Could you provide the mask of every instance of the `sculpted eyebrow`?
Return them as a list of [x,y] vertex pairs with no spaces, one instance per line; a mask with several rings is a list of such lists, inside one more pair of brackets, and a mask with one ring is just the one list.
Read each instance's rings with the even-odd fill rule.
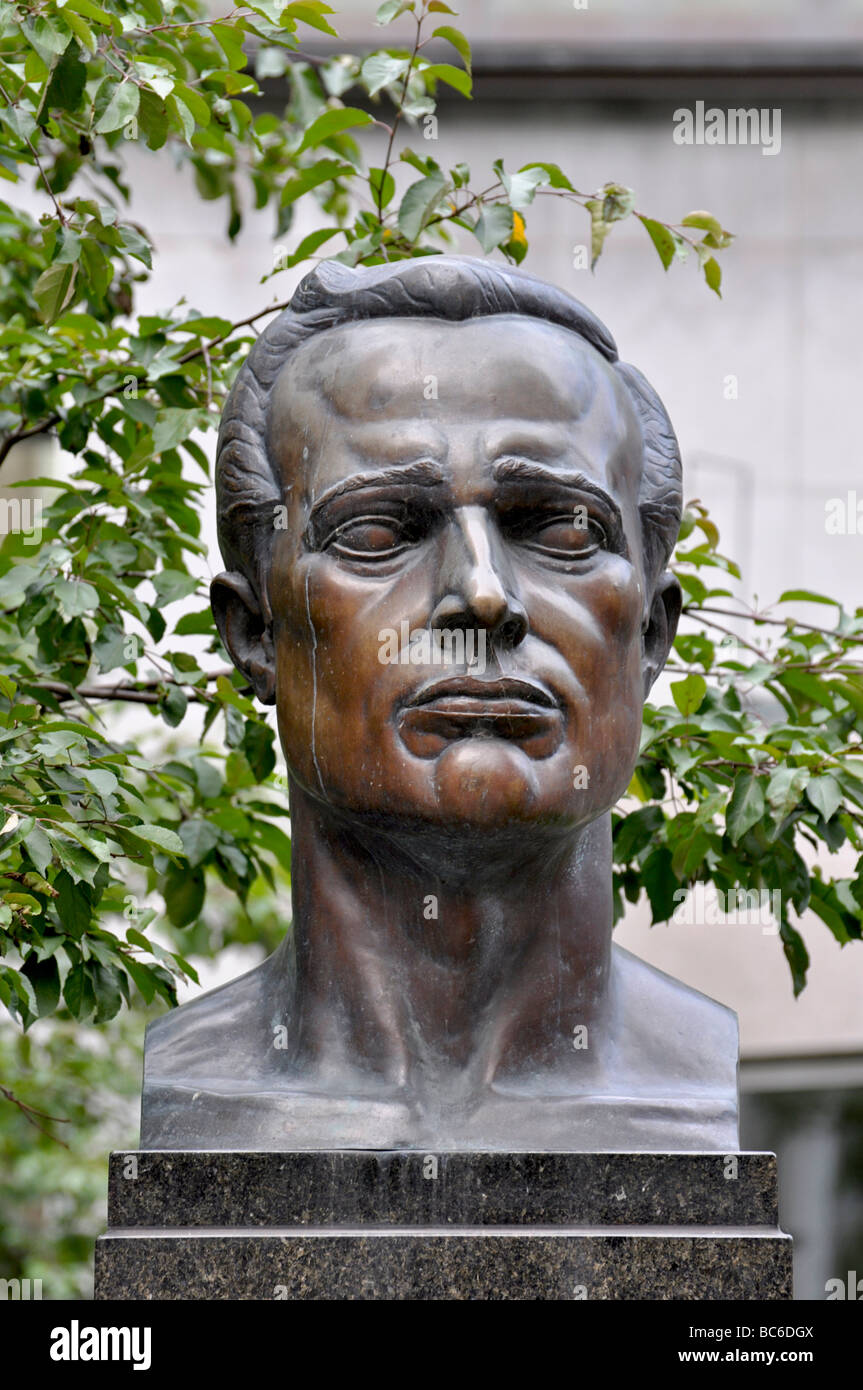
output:
[[416,485],[431,487],[444,486],[447,480],[439,466],[427,459],[404,464],[397,464],[387,468],[355,474],[330,488],[313,503],[310,512],[310,520],[314,519],[321,510],[343,495],[356,491],[391,485],[395,486]]
[[516,458],[504,458],[494,466],[494,475],[497,483],[535,483],[557,491],[564,490],[583,496],[587,494],[595,498],[608,514],[613,530],[612,538],[615,545],[626,557],[629,553],[623,523],[622,513],[617,503],[603,488],[580,472],[566,472],[551,468],[531,460]]
[[386,468],[356,474],[336,484],[319,497],[311,506],[305,532],[305,544],[315,546],[320,542],[321,516],[331,505],[342,497],[355,492],[379,490],[388,487],[412,489],[418,487],[433,489],[446,487],[447,480],[439,465],[429,460],[418,460],[403,464],[396,464]]

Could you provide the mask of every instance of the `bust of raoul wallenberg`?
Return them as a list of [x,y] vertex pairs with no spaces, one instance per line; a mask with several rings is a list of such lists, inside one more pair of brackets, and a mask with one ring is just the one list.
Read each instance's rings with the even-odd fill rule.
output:
[[680,610],[680,588],[667,566],[681,518],[679,446],[661,401],[639,372],[621,362],[607,329],[570,295],[520,272],[469,259],[431,257],[361,270],[326,262],[302,281],[290,304],[254,345],[225,407],[216,460],[220,539],[226,570],[212,584],[212,604],[225,647],[261,703],[275,705],[290,787],[293,921],[277,951],[253,971],[150,1024],[146,1048],[142,1146],[157,1148],[579,1150],[734,1150],[737,1146],[737,1025],[733,1013],[612,944],[611,809],[626,792],[638,754],[643,702],[668,655]]

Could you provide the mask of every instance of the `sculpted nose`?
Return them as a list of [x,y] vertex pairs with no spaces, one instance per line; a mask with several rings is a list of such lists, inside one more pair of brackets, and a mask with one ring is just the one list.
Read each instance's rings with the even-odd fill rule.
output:
[[443,563],[440,586],[442,595],[431,617],[430,626],[436,629],[476,628],[485,630],[500,643],[517,647],[528,631],[526,611],[514,592],[513,578],[501,555],[489,517],[482,507],[469,507],[458,511]]

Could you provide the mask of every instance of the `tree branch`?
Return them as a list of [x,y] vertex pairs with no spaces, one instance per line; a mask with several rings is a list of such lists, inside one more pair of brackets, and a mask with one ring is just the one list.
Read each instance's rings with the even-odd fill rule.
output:
[[0,1084],[0,1094],[20,1110],[27,1121],[53,1141],[68,1149],[69,1145],[60,1139],[38,1122],[36,1116],[54,1123],[70,1123],[67,1119],[49,1115],[22,1101],[8,1088]]
[[[227,339],[240,328],[253,325],[257,320],[270,314],[280,312],[288,307],[289,301],[285,300],[267,307],[243,319],[234,322],[226,332],[189,350],[176,359],[178,365],[183,365],[199,356],[203,356],[206,362],[209,353]],[[53,413],[37,424],[26,428],[19,428],[6,435],[0,444],[0,466],[4,461],[12,448],[23,439],[47,432],[60,422],[62,417],[57,411]],[[146,376],[128,371],[122,388],[116,387],[96,397],[96,401],[104,401],[116,395],[128,385],[128,377],[133,376],[138,385],[146,383]],[[112,364],[117,371],[122,371],[126,363]]]
[[[47,176],[41,163],[37,150],[28,136],[24,136],[24,141],[30,151],[46,191],[54,206],[56,214],[62,226],[66,226],[67,220],[54,193],[48,181]],[[10,98],[1,83],[0,85],[0,94],[4,99],[7,106],[11,108],[15,104]]]
[[[34,683],[33,689],[44,690],[56,695],[62,700],[114,700],[147,704],[159,704],[162,698],[158,691],[163,685],[175,685],[186,689],[188,698],[193,701],[206,702],[205,698],[190,684],[164,677],[156,677],[134,684],[127,682],[112,685],[81,686],[76,688],[66,683],[47,680]],[[230,667],[206,673],[206,683],[211,684],[223,676],[229,678],[231,674]]]
[[693,604],[686,604],[683,608],[683,613],[712,613],[732,617],[736,619],[778,626],[787,627],[789,623],[798,628],[828,637],[852,641],[858,644],[863,644],[863,635],[843,634],[834,629],[827,629],[800,621],[792,617],[783,619],[770,617],[753,612],[739,612],[722,607]]

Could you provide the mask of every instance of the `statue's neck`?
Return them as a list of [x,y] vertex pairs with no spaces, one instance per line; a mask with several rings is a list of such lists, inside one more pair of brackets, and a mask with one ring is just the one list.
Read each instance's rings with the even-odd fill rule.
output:
[[521,837],[510,846],[476,844],[473,874],[431,828],[412,837],[382,836],[334,817],[295,785],[291,792],[297,1061],[319,1072],[351,1070],[400,1086],[442,1086],[448,1073],[473,1086],[556,1066],[563,1052],[572,1057],[574,1028],[601,1028],[607,1002],[612,908],[610,818],[606,815],[574,837]]

